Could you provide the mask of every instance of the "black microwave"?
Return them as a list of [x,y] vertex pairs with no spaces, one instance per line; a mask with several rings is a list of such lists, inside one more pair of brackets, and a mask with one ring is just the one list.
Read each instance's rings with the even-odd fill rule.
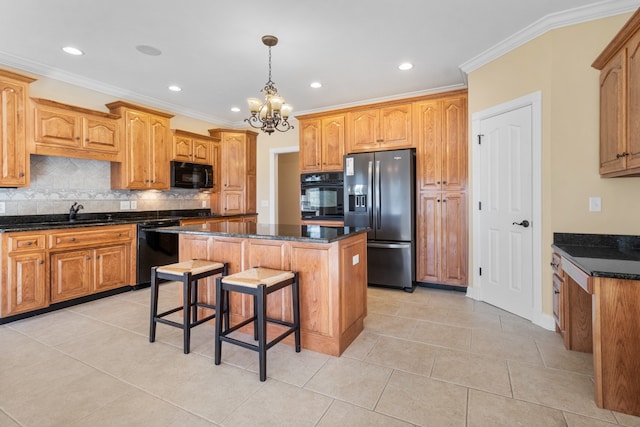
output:
[[213,179],[213,166],[209,165],[175,161],[171,161],[171,187],[178,188],[203,189],[213,188],[214,184]]

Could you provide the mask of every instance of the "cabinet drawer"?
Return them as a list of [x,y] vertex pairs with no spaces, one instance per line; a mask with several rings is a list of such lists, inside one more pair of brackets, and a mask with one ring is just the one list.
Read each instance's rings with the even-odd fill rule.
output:
[[45,249],[45,234],[14,234],[8,236],[8,247],[9,253],[30,251],[35,250],[41,250]]
[[559,254],[554,252],[552,256],[551,266],[555,274],[561,277],[563,272],[562,269],[561,257]]
[[57,249],[70,248],[89,245],[90,246],[95,246],[103,243],[129,241],[133,239],[135,234],[133,227],[96,227],[89,230],[85,229],[67,230],[50,234],[49,245],[50,249]]

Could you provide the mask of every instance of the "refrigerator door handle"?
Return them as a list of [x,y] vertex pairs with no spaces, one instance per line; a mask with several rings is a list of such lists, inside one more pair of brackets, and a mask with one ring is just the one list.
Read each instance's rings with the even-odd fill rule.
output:
[[376,194],[376,223],[377,229],[381,229],[381,188],[381,182],[380,161],[376,160],[375,168],[376,190],[375,188]]
[[373,206],[372,202],[373,200],[372,196],[373,188],[373,162],[369,160],[368,165],[368,184],[367,197],[368,199],[367,204],[368,204],[367,208],[369,215],[369,225],[373,228]]

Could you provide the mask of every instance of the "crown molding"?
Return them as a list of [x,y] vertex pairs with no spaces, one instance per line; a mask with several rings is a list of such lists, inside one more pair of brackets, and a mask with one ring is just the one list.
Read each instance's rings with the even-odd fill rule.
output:
[[640,5],[640,0],[606,0],[600,2],[548,15],[521,30],[494,46],[467,61],[459,66],[463,74],[468,74],[522,45],[542,35],[551,30],[607,17],[636,11]]
[[67,83],[87,89],[113,96],[116,98],[143,105],[160,109],[165,111],[215,124],[221,127],[227,127],[233,125],[230,121],[212,116],[207,115],[195,110],[189,109],[179,105],[164,101],[151,97],[145,96],[135,92],[106,84],[100,81],[88,78],[61,70],[54,67],[47,66],[41,63],[18,57],[5,52],[0,52],[0,64],[8,66],[18,70],[27,72]]

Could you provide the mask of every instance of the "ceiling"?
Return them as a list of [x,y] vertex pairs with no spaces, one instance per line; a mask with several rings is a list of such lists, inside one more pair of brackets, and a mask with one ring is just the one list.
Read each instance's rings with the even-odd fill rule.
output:
[[[590,0],[327,0],[317,2],[274,0],[267,2],[252,0],[219,1],[209,0],[56,0],[0,0],[0,64],[93,89],[124,99],[226,126],[240,126],[247,115],[246,98],[259,96],[268,76],[268,51],[261,41],[263,34],[274,34],[281,40],[272,50],[272,77],[280,93],[298,114],[375,101],[466,87],[465,72],[549,29],[567,24],[635,10],[640,4],[637,0],[594,1]],[[144,55],[135,48],[139,45],[151,46],[163,52],[158,56]],[[86,52],[84,56],[70,56],[60,49],[70,44]],[[406,61],[413,63],[413,70],[399,71],[397,66]],[[309,85],[313,81],[322,82],[323,88],[313,90]],[[180,85],[182,92],[170,92],[168,85]],[[230,107],[239,107],[242,111],[233,113]]]

